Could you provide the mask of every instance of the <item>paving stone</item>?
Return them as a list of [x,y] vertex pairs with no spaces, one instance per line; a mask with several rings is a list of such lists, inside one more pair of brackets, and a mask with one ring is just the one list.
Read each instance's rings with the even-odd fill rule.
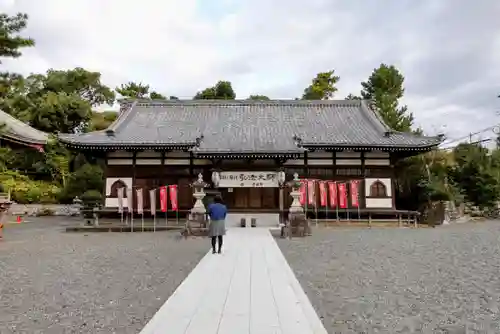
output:
[[319,228],[314,230],[311,237],[288,240],[276,239],[280,247],[329,333],[466,333],[500,333],[500,222],[492,221],[483,223],[472,223],[429,229],[403,229]]
[[73,333],[138,333],[203,257],[210,247],[208,240],[199,238],[185,240],[178,238],[178,232],[137,233],[108,233],[80,234],[64,233],[64,226],[75,223],[65,218],[40,218],[32,217],[31,222],[6,226],[5,240],[0,241],[0,333],[42,333],[46,334]]

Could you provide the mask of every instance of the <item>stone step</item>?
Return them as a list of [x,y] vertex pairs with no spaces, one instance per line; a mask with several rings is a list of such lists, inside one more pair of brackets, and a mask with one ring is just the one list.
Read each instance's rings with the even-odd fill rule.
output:
[[226,227],[240,227],[240,223],[242,218],[246,218],[246,225],[250,228],[251,220],[252,218],[256,218],[256,222],[258,227],[277,227],[279,224],[279,214],[275,213],[229,213],[226,218]]

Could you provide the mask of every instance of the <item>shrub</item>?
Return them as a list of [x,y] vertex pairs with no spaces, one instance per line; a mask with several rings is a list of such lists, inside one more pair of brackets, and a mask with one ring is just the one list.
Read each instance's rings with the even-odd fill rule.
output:
[[0,182],[4,191],[5,192],[11,192],[11,199],[16,202],[22,204],[39,203],[43,203],[47,204],[56,203],[61,190],[59,186],[55,184],[43,181],[35,181],[24,175],[23,175],[16,171],[6,171],[0,174]]
[[102,201],[103,197],[100,191],[94,190],[88,190],[83,194],[81,199],[84,204],[88,204],[92,205],[93,204],[94,206],[102,204]]
[[82,194],[89,190],[96,190],[100,194],[104,186],[104,178],[102,169],[97,165],[85,164],[69,176],[65,186],[61,193],[60,198],[61,203],[72,203],[73,199],[77,196],[82,197]]

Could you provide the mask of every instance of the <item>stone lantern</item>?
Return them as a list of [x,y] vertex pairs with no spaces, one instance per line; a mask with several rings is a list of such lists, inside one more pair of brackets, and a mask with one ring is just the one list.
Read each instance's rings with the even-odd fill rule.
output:
[[295,172],[293,180],[288,183],[288,185],[292,190],[290,194],[292,198],[292,202],[289,211],[291,213],[303,213],[304,211],[299,199],[300,197],[300,189],[301,183],[298,177],[298,176],[297,172],[296,174]]
[[196,200],[194,205],[191,211],[191,213],[195,215],[199,215],[199,214],[203,215],[207,212],[205,206],[202,201],[206,194],[205,195],[204,189],[207,185],[203,180],[203,175],[200,173],[197,180],[193,182],[191,186],[194,188],[193,196]]
[[[286,227],[288,236],[290,237],[295,236],[303,236],[310,235],[310,227],[309,229],[307,218],[303,208],[300,203],[300,191],[301,183],[296,172],[292,181],[288,182],[288,186],[292,189],[290,195],[293,198],[292,203],[289,209],[288,222]],[[284,230],[282,230],[282,237],[286,236]]]
[[[203,180],[203,175],[200,173],[197,180],[190,185],[193,189],[193,196],[196,200],[188,218],[186,222],[185,228],[182,234],[186,237],[193,235],[200,235],[200,232],[204,230],[206,227],[207,220],[206,215],[206,209],[203,203],[203,199],[205,196],[204,188],[208,186]],[[193,225],[197,225],[196,229],[193,229]]]

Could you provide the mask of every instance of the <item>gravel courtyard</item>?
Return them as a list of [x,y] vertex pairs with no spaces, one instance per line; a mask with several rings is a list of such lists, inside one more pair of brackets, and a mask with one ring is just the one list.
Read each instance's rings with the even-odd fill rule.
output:
[[276,240],[325,325],[329,333],[467,333],[486,333],[500,333],[500,222],[493,221],[432,228],[416,229],[378,228],[371,229],[349,228],[319,228],[313,231],[313,236],[304,239]]
[[36,222],[6,227],[5,240],[0,241],[0,333],[45,333],[138,333],[164,302],[196,265],[210,248],[206,239],[178,239],[179,232],[135,233],[96,233],[85,235],[81,233],[65,233],[62,228],[69,223],[61,219],[33,218]]

